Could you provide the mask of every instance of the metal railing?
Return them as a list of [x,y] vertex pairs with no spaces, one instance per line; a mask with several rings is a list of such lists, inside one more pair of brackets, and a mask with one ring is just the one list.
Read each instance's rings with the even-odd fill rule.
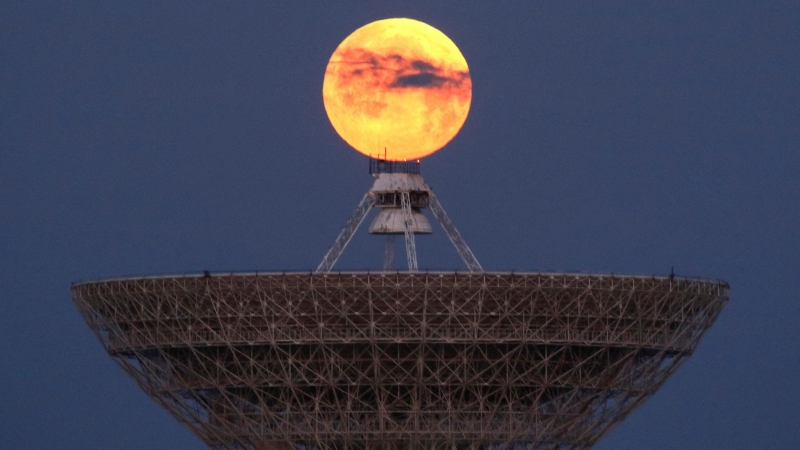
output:
[[394,161],[371,158],[369,160],[369,173],[373,175],[384,173],[401,173],[420,174],[420,161]]

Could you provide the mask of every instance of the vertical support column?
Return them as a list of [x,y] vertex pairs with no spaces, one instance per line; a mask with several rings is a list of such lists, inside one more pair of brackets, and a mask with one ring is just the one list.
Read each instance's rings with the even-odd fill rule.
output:
[[387,237],[385,250],[384,255],[384,259],[383,270],[388,271],[392,269],[394,260],[395,244],[395,234],[388,234]]
[[418,270],[414,233],[411,228],[413,223],[410,202],[410,196],[408,191],[403,191],[401,194],[401,205],[405,227],[405,238],[407,258],[409,271],[414,272]]

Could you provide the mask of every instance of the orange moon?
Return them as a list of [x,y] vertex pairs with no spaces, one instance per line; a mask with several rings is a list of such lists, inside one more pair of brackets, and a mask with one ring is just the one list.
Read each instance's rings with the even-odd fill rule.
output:
[[398,161],[418,159],[431,154],[445,146],[460,130],[467,117],[471,103],[472,85],[467,62],[457,47],[444,33],[424,23],[404,17],[375,21],[354,31],[336,49],[328,63],[323,84],[323,100],[327,114],[335,130],[353,148],[366,155]]

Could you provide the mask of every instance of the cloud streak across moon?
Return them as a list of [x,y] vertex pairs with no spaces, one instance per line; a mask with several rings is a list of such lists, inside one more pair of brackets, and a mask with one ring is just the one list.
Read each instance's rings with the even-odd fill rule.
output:
[[[331,64],[354,67],[350,73],[350,82],[357,83],[363,82],[354,78],[362,78],[375,88],[410,88],[455,89],[454,95],[465,94],[462,88],[463,84],[470,81],[469,71],[454,71],[435,66],[436,61],[408,60],[401,55],[393,54],[386,56],[360,49],[354,49],[340,53],[335,61],[331,59]],[[341,74],[343,80],[347,80],[347,74]]]
[[457,47],[443,33],[423,23],[409,19],[387,19],[369,24],[355,31],[339,45],[329,61],[323,85],[323,98],[328,116],[339,135],[353,147],[364,154],[383,157],[384,152],[389,159],[399,160],[420,158],[439,150],[457,134],[466,119],[471,101],[471,80],[467,64]]

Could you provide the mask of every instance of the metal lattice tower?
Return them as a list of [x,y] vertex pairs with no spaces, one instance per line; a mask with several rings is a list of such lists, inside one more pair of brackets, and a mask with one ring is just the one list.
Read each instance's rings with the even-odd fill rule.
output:
[[415,234],[428,234],[433,231],[421,210],[429,207],[470,272],[479,272],[483,270],[476,258],[449,218],[438,200],[419,174],[419,162],[400,162],[370,159],[370,173],[376,177],[374,184],[365,196],[315,271],[321,273],[330,272],[370,210],[374,207],[381,210],[368,231],[373,234],[383,234],[388,236],[384,260],[384,270],[390,270],[394,254],[394,236],[400,234],[404,235],[408,270],[413,272],[418,270]]
[[[376,180],[314,272],[214,274],[119,279],[75,284],[71,299],[114,360],[151,396],[213,449],[262,450],[490,450],[587,449],[651,395],[690,356],[727,301],[729,286],[723,282],[682,278],[576,274],[485,272],[419,173],[419,164],[370,160],[370,169]],[[371,209],[379,210],[368,231],[387,237],[382,272],[332,272],[332,268]],[[433,232],[422,210],[429,207],[467,267],[468,272],[431,272],[418,270],[414,235]],[[409,271],[392,271],[396,235],[404,238]]]

